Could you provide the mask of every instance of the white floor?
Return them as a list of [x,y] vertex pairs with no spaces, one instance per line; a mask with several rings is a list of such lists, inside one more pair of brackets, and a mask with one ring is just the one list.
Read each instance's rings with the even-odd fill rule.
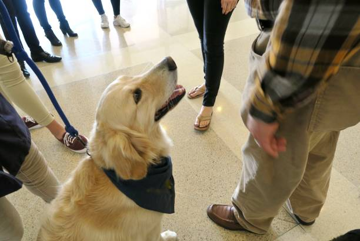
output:
[[[229,203],[233,191],[240,177],[241,163],[241,147],[247,138],[247,131],[243,125],[238,114],[241,104],[242,88],[247,76],[247,56],[250,46],[258,31],[254,20],[247,17],[241,0],[228,27],[225,43],[225,67],[220,92],[218,96],[211,128],[206,134],[200,134],[193,131],[193,122],[201,105],[201,99],[193,100],[184,99],[180,105],[164,119],[163,124],[175,144],[172,153],[177,192],[176,214],[166,216],[163,223],[164,229],[175,230],[179,235],[180,240],[207,240],[211,241],[230,240],[329,240],[352,229],[360,228],[360,202],[359,191],[360,155],[358,151],[360,126],[352,128],[344,132],[340,140],[334,166],[328,200],[321,215],[312,227],[306,228],[298,225],[282,210],[267,235],[259,236],[224,230],[213,224],[206,216],[206,207],[212,203]],[[32,10],[32,1],[28,0],[28,6],[42,46],[47,51],[61,55],[63,59],[62,63],[53,64],[39,63],[39,67],[53,89],[68,118],[81,133],[88,135],[94,118],[95,106],[104,87],[119,74],[139,74],[146,70],[166,56],[173,56],[179,68],[179,83],[189,89],[203,81],[202,64],[199,41],[185,0],[122,0],[122,16],[131,23],[131,29],[120,29],[113,26],[106,30],[100,29],[100,18],[90,0],[62,0],[63,8],[71,26],[79,34],[79,38],[67,38],[62,35],[55,17],[49,7],[48,14],[54,31],[62,43],[63,47],[52,47],[46,38]],[[60,180],[64,181],[83,156],[71,153],[63,148],[50,134],[45,128],[32,132],[33,138]],[[9,196],[22,216],[25,227],[25,241],[35,240],[41,214],[45,206],[40,199],[24,190]],[[50,110],[55,112],[33,72],[30,81]],[[103,0],[104,8],[111,20],[112,12],[110,1]]]

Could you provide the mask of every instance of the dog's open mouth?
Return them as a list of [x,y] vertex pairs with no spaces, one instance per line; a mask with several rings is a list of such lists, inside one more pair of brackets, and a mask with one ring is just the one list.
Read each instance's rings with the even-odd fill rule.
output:
[[158,121],[177,105],[184,96],[186,92],[185,88],[183,86],[179,85],[177,85],[173,93],[163,106],[155,113],[155,121]]

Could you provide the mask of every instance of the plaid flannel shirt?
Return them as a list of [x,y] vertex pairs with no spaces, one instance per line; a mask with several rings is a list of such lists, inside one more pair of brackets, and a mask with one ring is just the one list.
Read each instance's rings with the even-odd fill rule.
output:
[[264,76],[255,76],[256,87],[252,94],[250,112],[252,116],[268,123],[281,120],[284,114],[295,108],[308,103],[326,84],[331,77],[336,74],[343,62],[360,50],[360,0],[245,0],[245,5],[249,15],[255,18],[275,21],[270,40],[271,44],[264,55],[265,59],[266,69]]

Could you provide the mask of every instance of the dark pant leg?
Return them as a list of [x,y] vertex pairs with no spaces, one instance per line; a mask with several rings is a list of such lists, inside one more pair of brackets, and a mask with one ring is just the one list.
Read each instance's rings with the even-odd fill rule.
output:
[[48,21],[46,12],[45,7],[45,0],[33,0],[33,7],[36,15],[41,25],[45,32],[51,30],[51,27]]
[[120,0],[111,0],[111,2],[113,10],[114,16],[120,15]]
[[13,5],[15,10],[17,19],[23,34],[26,42],[32,53],[39,53],[43,51],[41,47],[31,20],[30,15],[27,11],[27,5],[25,0],[12,0]]
[[[19,38],[21,44],[22,44],[20,38],[19,31],[17,25],[16,17],[16,13],[12,3],[12,0],[3,0],[3,2],[7,9],[11,20],[16,33],[18,38]],[[10,40],[10,35],[8,31],[2,16],[1,15],[0,22],[1,26],[6,39],[9,40]]]
[[[19,31],[17,25],[16,15],[12,2],[12,0],[3,0],[4,3],[7,9],[11,20],[16,33],[20,43],[23,48],[23,46],[20,38]],[[0,14],[0,23],[4,34],[6,39],[9,40],[11,39],[8,31],[2,16]],[[20,66],[24,66],[24,61],[22,60],[18,60]]]
[[204,96],[203,103],[204,106],[212,106],[214,105],[219,88],[224,64],[224,39],[226,31],[232,12],[231,12],[226,15],[222,14],[221,1],[217,0],[205,0],[204,11],[204,15],[203,50],[205,58],[205,63],[204,61],[205,69],[206,91]]
[[49,0],[50,5],[52,9],[56,15],[60,23],[62,23],[66,21],[66,18],[64,14],[60,0]]
[[[187,1],[189,8],[191,14],[196,28],[199,35],[199,37],[201,45],[202,55],[204,63],[205,63],[205,56],[204,52],[203,43],[204,15],[204,0],[187,0]],[[203,69],[204,73],[205,75],[205,64]]]
[[102,1],[100,0],[92,0],[93,3],[95,7],[99,14],[100,15],[105,14],[105,12],[103,8]]

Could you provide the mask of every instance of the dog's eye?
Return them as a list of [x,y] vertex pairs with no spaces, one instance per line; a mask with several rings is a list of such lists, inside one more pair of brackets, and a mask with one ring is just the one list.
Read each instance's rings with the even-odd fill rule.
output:
[[141,89],[136,89],[133,94],[133,97],[136,104],[138,104],[142,96],[142,92]]

